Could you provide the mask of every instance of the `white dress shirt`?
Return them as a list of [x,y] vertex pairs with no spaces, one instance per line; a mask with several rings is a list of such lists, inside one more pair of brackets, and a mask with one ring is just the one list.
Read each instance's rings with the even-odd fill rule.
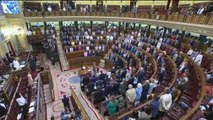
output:
[[16,60],[13,61],[13,66],[14,66],[16,70],[18,70],[20,65],[18,61]]
[[136,92],[134,88],[130,89],[129,88],[126,92],[126,96],[129,101],[133,103],[135,100],[136,96]]
[[159,111],[160,111],[164,112],[169,110],[172,104],[172,95],[170,94],[165,94],[160,97],[160,102]]
[[50,13],[52,10],[52,9],[49,5],[48,8],[47,8]]
[[22,96],[20,96],[20,97],[16,99],[16,100],[19,105],[20,106],[24,106],[26,103],[26,99]]

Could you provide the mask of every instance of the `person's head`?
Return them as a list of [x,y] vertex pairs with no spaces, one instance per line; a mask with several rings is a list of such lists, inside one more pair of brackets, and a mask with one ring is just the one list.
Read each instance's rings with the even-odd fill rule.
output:
[[209,80],[207,80],[206,83],[207,86],[211,86],[211,84]]
[[101,90],[101,86],[99,85],[97,85],[97,90]]
[[51,119],[52,120],[54,120],[54,116],[52,114]]
[[115,102],[115,96],[113,95],[111,95],[110,100],[113,102]]
[[21,97],[19,93],[17,93],[16,95],[16,99],[17,98]]
[[168,87],[165,88],[165,93],[168,94],[170,93],[170,88]]
[[128,89],[132,89],[133,88],[132,84],[129,84],[128,87]]
[[158,100],[159,98],[159,96],[155,94],[154,95],[154,100]]
[[6,57],[9,57],[9,53],[6,53]]
[[81,114],[81,113],[80,109],[77,109],[76,112],[76,114]]
[[120,98],[119,96],[119,101],[124,101],[124,97],[122,96],[124,96],[123,94]]
[[134,109],[132,114],[134,114],[138,112],[136,109]]
[[142,67],[141,66],[140,71],[144,71],[144,68]]
[[149,80],[146,80],[144,84],[146,85],[149,84]]
[[153,78],[152,77],[149,81],[151,82],[149,83],[154,83],[155,79]]
[[150,106],[147,106],[147,108],[146,106],[144,110],[146,114],[150,115],[151,114],[151,110]]
[[142,88],[142,84],[140,83],[138,83],[137,86],[137,88]]
[[66,98],[66,95],[63,95],[64,98]]

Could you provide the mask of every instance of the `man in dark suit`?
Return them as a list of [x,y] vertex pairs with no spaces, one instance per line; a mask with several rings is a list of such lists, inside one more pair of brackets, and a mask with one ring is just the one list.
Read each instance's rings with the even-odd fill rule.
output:
[[69,101],[69,98],[67,97],[65,96],[67,95],[64,95],[62,101],[62,102],[64,106],[65,111],[67,111],[68,108],[69,112],[71,112]]
[[95,101],[94,102],[95,104],[99,104],[100,102],[104,100],[104,91],[103,91],[101,86],[98,85],[97,87],[97,91],[94,93],[94,97]]
[[140,82],[143,81],[145,76],[145,72],[144,68],[141,67],[140,71],[137,77],[138,79],[138,83],[142,83]]
[[106,74],[103,73],[103,71],[100,71],[99,79],[102,80],[104,80],[106,78]]
[[104,90],[104,95],[107,96],[112,94],[113,90],[112,91],[113,86],[109,83],[108,82]]
[[7,108],[5,107],[4,103],[0,103],[0,117],[4,116],[7,112]]
[[159,82],[157,83],[161,83],[163,81],[165,73],[165,65],[163,65],[162,67],[161,65],[158,76],[159,79],[158,80]]
[[147,99],[147,97],[148,91],[150,87],[149,81],[147,80],[146,80],[142,88],[143,88],[142,94],[140,100],[141,102]]
[[91,96],[91,93],[95,91],[94,87],[95,85],[93,81],[91,80],[90,80],[88,85],[87,86],[87,95],[90,96]]

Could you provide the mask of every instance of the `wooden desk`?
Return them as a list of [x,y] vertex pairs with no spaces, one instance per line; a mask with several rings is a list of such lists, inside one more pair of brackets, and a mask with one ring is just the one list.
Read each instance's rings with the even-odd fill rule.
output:
[[83,76],[89,73],[91,73],[91,71],[87,68],[83,70],[78,70],[78,74],[79,76]]

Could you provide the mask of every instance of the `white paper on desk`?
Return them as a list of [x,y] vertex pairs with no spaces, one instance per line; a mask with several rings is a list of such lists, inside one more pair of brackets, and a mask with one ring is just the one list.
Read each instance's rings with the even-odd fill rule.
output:
[[24,65],[20,65],[19,68],[20,69],[24,68],[26,66]]
[[159,41],[156,48],[160,49],[161,45],[161,41],[160,43]]
[[34,110],[34,107],[30,107],[29,111],[27,112],[29,113],[34,112],[35,108]]
[[31,107],[35,105],[35,101],[33,101],[30,103],[30,107]]
[[193,51],[191,48],[187,53],[189,55],[191,55]]
[[208,102],[213,103],[213,98]]
[[17,120],[20,120],[22,115],[22,113],[19,113],[17,117]]
[[203,56],[202,54],[198,54],[195,60],[195,64],[196,63],[199,65],[201,65],[202,60]]

